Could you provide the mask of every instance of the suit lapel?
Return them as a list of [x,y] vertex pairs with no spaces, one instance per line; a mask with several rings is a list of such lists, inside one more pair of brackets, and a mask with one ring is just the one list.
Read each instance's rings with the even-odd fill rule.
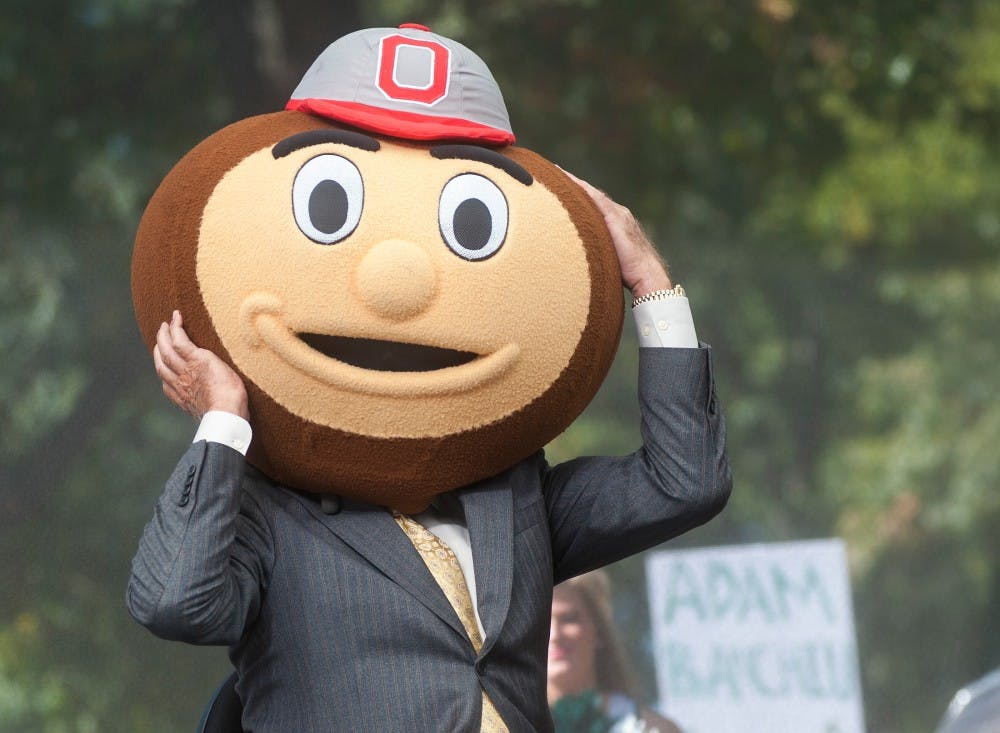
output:
[[498,636],[507,616],[511,598],[513,543],[513,521],[512,494],[508,482],[508,472],[475,484],[459,493],[470,537],[476,581],[478,611],[484,628],[484,643],[481,654],[488,652]]
[[308,510],[334,534],[394,582],[403,588],[465,638],[466,633],[454,610],[413,545],[386,509],[357,502],[344,501],[342,510],[335,514],[325,514],[314,503],[306,501]]

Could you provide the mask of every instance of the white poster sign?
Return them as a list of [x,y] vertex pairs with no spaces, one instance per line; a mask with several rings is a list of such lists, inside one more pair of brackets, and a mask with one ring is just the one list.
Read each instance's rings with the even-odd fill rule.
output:
[[854,624],[844,546],[839,539],[650,553],[646,565],[660,707],[688,733],[864,733],[863,710],[858,671]]

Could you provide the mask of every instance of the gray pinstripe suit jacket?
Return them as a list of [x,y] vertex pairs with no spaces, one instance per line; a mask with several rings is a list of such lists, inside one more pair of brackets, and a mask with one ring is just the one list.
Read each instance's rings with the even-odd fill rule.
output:
[[261,733],[349,731],[477,731],[483,686],[512,731],[552,731],[545,695],[546,648],[553,583],[633,554],[705,522],[722,508],[732,482],[724,447],[724,422],[714,394],[709,349],[640,349],[640,398],[644,447],[626,457],[578,459],[550,468],[540,452],[507,471],[459,491],[472,543],[480,615],[485,629],[484,646],[477,657],[454,611],[411,544],[384,508],[346,501],[337,514],[324,514],[316,497],[277,486],[229,447],[201,442],[191,445],[167,483],[135,557],[126,599],[132,616],[159,636],[199,644],[225,644],[239,673],[238,691],[244,703],[244,729]]

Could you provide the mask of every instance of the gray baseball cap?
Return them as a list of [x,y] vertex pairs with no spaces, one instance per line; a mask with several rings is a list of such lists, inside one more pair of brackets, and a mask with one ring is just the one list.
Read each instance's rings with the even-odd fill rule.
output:
[[515,142],[508,115],[499,87],[485,63],[464,45],[431,32],[426,27],[407,23],[398,29],[382,28],[360,30],[336,40],[319,55],[294,91],[285,108],[318,115],[382,134],[413,140],[455,139],[488,144],[509,144]]

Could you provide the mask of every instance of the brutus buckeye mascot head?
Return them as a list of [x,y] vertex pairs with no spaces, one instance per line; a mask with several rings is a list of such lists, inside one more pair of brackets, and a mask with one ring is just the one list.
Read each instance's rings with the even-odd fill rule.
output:
[[512,146],[514,138],[499,89],[484,62],[463,46],[416,25],[362,30],[336,41],[315,61],[284,111],[245,119],[216,132],[186,155],[159,186],[142,218],[133,257],[133,297],[140,329],[150,349],[159,324],[178,308],[193,342],[218,354],[240,374],[247,386],[254,437],[248,460],[275,480],[298,490],[332,493],[408,511],[423,510],[435,495],[496,474],[536,451],[570,424],[592,398],[613,360],[621,329],[622,295],[617,260],[602,218],[585,193],[556,166],[527,149]]

